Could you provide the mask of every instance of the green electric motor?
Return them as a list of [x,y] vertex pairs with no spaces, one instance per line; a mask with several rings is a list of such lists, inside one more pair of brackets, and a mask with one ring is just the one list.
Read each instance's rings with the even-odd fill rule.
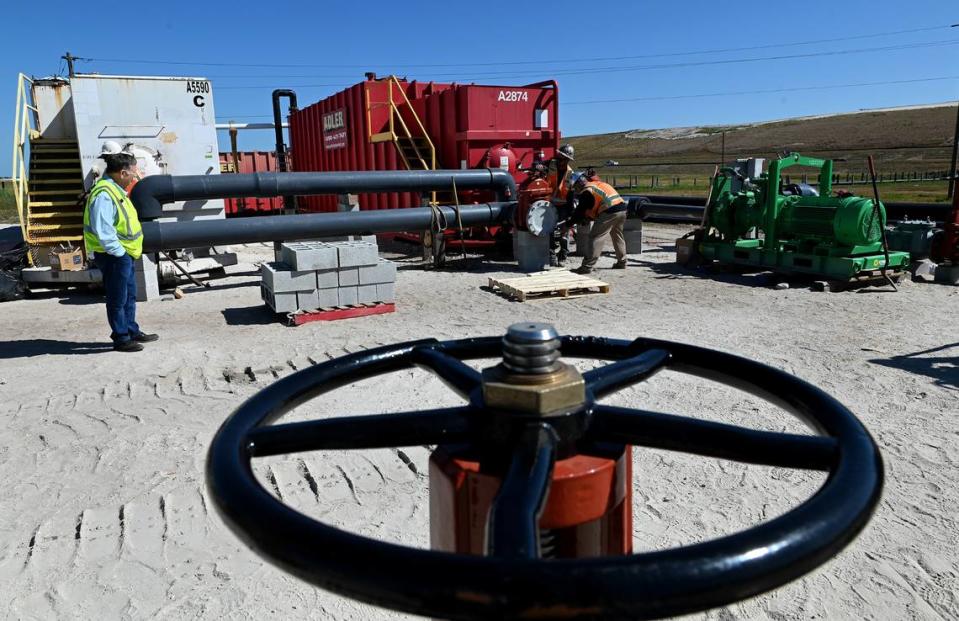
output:
[[779,216],[781,224],[780,237],[803,238],[814,238],[843,246],[854,247],[871,245],[882,242],[882,230],[885,225],[885,207],[880,203],[876,209],[873,199],[855,196],[839,197],[784,197],[779,212]]
[[[888,268],[900,269],[909,263],[909,253],[891,252],[887,263],[883,245],[883,232],[886,222],[885,207],[869,198],[849,195],[831,196],[832,161],[792,154],[770,163],[768,172],[761,172],[763,160],[745,160],[722,169],[713,182],[706,217],[706,235],[701,245],[702,255],[724,262],[754,264],[786,272],[801,271],[841,279],[851,278],[863,271]],[[786,184],[781,177],[781,170],[794,165],[815,167],[819,169],[818,191],[805,184]]]

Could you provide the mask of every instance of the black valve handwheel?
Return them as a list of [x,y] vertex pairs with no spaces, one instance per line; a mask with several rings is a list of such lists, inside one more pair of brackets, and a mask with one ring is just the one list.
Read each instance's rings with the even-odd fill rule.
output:
[[[208,457],[207,480],[213,500],[231,529],[263,557],[316,586],[369,603],[421,615],[457,619],[531,618],[594,619],[650,619],[708,609],[759,594],[799,577],[837,554],[866,524],[880,498],[884,473],[879,452],[868,432],[849,410],[818,388],[784,372],[738,356],[684,344],[648,339],[632,341],[567,336],[560,339],[562,356],[616,361],[583,374],[587,388],[587,401],[580,409],[551,418],[489,411],[483,404],[481,375],[461,360],[500,357],[500,337],[447,341],[424,340],[368,350],[301,370],[270,385],[239,407],[215,435]],[[692,545],[648,553],[583,559],[538,559],[536,520],[548,491],[552,462],[573,450],[587,455],[611,443],[672,450],[756,464],[830,472],[823,486],[807,501],[777,518],[735,534]],[[434,445],[474,445],[481,454],[499,441],[510,456],[501,489],[490,511],[489,556],[462,555],[405,547],[356,535],[321,523],[284,505],[255,480],[251,459],[302,451]],[[752,393],[799,417],[819,435],[801,435],[759,431],[711,421],[597,404],[594,400],[645,379],[663,369],[704,377]],[[428,368],[470,403],[464,406],[393,414],[334,418],[273,425],[284,413],[316,396],[359,380],[413,366]],[[516,429],[506,434],[489,426],[507,424],[515,420]]]

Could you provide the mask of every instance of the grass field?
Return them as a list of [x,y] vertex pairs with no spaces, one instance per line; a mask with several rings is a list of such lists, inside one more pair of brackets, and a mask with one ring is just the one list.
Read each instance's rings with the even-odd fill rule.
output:
[[[953,105],[794,119],[745,125],[632,130],[609,134],[569,137],[576,150],[576,164],[581,167],[589,165],[602,166],[598,172],[625,193],[705,195],[715,164],[750,157],[774,158],[785,150],[835,160],[834,171],[841,175],[851,174],[857,179],[867,170],[866,157],[873,154],[879,174],[943,173],[949,169],[956,111]],[[910,182],[880,184],[881,198],[890,201],[946,202],[946,185],[944,181]],[[872,194],[871,186],[867,184],[836,187],[867,196]],[[789,174],[797,181],[803,169],[790,169]],[[618,161],[617,167],[604,167],[608,160]],[[652,175],[660,178],[657,185],[650,184]],[[812,179],[816,173],[806,169]],[[632,185],[626,180],[638,178]]]
[[17,212],[15,199],[12,186],[9,182],[4,182],[0,187],[0,223],[15,223],[19,222]]
[[[705,197],[708,191],[708,177],[702,176],[660,175],[658,184],[654,186],[651,182],[650,175],[637,175],[602,175],[605,181],[612,183],[619,192],[627,194],[639,194],[685,196],[700,196]],[[879,184],[880,197],[883,202],[909,202],[942,203],[948,202],[947,195],[947,181],[928,181],[926,182],[900,182]],[[872,184],[857,184],[834,186],[834,190],[841,190],[864,196],[871,197],[873,193]],[[674,179],[678,179],[678,185]]]

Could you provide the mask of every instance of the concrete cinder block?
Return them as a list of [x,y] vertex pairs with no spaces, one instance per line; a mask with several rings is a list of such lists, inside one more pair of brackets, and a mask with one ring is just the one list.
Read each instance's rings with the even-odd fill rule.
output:
[[375,283],[370,285],[361,285],[357,287],[357,291],[358,303],[363,304],[369,304],[378,301],[376,287]]
[[143,253],[140,259],[135,262],[135,277],[137,289],[136,297],[137,301],[146,301],[155,300],[160,298],[159,282],[157,271],[157,255],[154,253]]
[[319,289],[316,291],[317,295],[317,308],[330,308],[339,305],[339,301],[338,288],[334,287],[330,288]]
[[338,272],[338,286],[344,287],[345,286],[356,286],[360,284],[359,275],[359,268],[341,268]]
[[353,286],[354,287],[340,287],[337,289],[338,293],[338,306],[353,305],[358,304],[358,294],[357,287]]
[[376,284],[376,301],[383,302],[395,302],[395,283],[383,283],[381,284]]
[[375,243],[363,242],[341,242],[333,245],[337,249],[340,268],[367,266],[375,265],[378,261],[378,249]]
[[281,248],[282,261],[298,271],[310,271],[331,269],[337,267],[337,252],[335,247],[327,243],[309,241],[311,242],[294,242],[284,243]]
[[261,266],[261,273],[263,282],[271,291],[278,293],[308,291],[316,288],[316,280],[313,272],[293,270],[287,263],[266,263]]
[[358,268],[360,285],[379,284],[393,282],[396,280],[396,264],[389,260],[381,259],[376,265],[361,267]]
[[313,310],[319,308],[319,301],[316,289],[311,291],[302,291],[296,293],[298,310]]
[[275,293],[261,283],[261,294],[264,300],[271,309],[277,313],[287,313],[296,311],[298,308],[297,293],[291,292]]
[[315,272],[316,276],[316,288],[321,289],[336,288],[339,284],[339,272],[336,268],[331,270],[319,270]]
[[337,196],[338,201],[338,211],[343,212],[351,211],[352,212],[360,210],[358,195],[354,194],[341,194]]

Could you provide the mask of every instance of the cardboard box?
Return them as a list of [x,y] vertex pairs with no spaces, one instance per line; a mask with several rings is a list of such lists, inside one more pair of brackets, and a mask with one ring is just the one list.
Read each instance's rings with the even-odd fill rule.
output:
[[51,267],[56,270],[65,271],[79,271],[84,269],[85,264],[82,248],[72,248],[70,249],[59,249],[52,252],[52,256]]

